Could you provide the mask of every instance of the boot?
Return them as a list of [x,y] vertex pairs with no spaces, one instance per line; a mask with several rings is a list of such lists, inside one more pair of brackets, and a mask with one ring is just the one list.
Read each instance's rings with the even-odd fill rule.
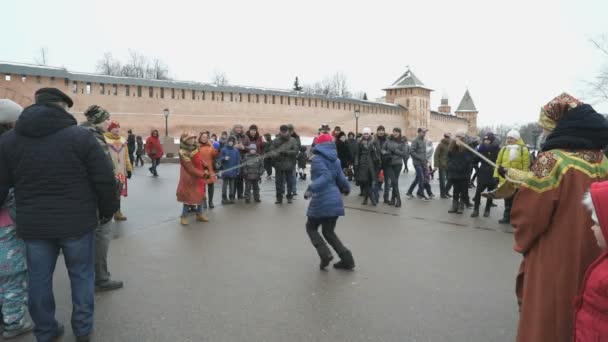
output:
[[[396,201],[395,196],[393,195],[389,203],[389,205],[394,206]],[[385,202],[383,203],[387,203],[386,201],[386,197],[385,199]]]
[[372,206],[377,206],[378,203],[376,197],[372,194],[370,197],[371,202]]
[[288,198],[287,196],[287,202],[288,204],[292,204],[293,203],[292,198],[290,195]]
[[277,196],[276,199],[275,204],[282,204],[283,202],[282,196]]
[[488,217],[490,216],[490,212],[492,205],[492,204],[489,200],[486,204],[486,205],[483,216],[487,218]]
[[196,216],[196,220],[199,222],[209,222],[209,218],[205,215],[202,213],[197,213]]
[[261,199],[258,197],[257,196],[254,200],[255,203],[261,203]]
[[107,281],[99,284],[95,284],[95,291],[98,292],[104,292],[111,291],[123,288],[124,284],[122,281],[109,280]]
[[457,213],[459,214],[463,214],[464,213],[465,203],[461,202],[458,207]]
[[182,216],[180,219],[180,224],[185,226],[189,225],[189,221],[187,217],[186,216]]
[[505,210],[504,215],[503,213],[503,218],[500,220],[499,221],[500,224],[510,224],[510,213]]
[[369,196],[366,195],[364,198],[364,200],[362,204],[363,205],[368,205],[368,202]]
[[332,256],[331,252],[328,254],[326,254],[322,256],[320,256],[321,259],[320,264],[319,266],[321,270],[325,270],[326,268],[330,263],[333,259],[333,254]]
[[122,211],[117,211],[114,215],[114,220],[117,221],[125,221],[128,219],[120,212]]
[[344,252],[339,254],[341,260],[338,262],[334,264],[334,268],[338,269],[349,270],[353,270],[355,267],[355,263],[352,254],[348,249]]
[[401,199],[399,194],[398,194],[395,199],[395,206],[396,208],[400,208],[402,204]]
[[474,210],[470,217],[475,218],[475,217],[479,217],[479,208],[476,206],[474,209]]
[[452,213],[451,214],[459,212],[458,211],[458,201],[457,201],[453,199],[452,202],[452,206],[450,210],[448,210],[448,213]]

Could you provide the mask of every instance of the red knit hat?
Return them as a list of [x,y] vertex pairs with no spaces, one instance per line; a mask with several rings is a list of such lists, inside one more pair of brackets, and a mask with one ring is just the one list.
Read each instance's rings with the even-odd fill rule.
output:
[[116,121],[112,120],[114,121],[111,121],[108,127],[108,132],[110,132],[114,129],[116,128],[120,128],[120,124]]
[[315,143],[316,145],[328,142],[332,142],[333,140],[331,135],[325,133],[320,135],[315,139]]
[[594,219],[599,225],[605,238],[608,238],[608,180],[603,182],[596,182],[591,184],[590,193],[594,208]]

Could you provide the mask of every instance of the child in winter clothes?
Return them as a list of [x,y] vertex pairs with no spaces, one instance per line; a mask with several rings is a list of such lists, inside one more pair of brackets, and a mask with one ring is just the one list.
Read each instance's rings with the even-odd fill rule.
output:
[[585,197],[584,204],[591,210],[593,223],[592,229],[599,247],[604,251],[591,265],[587,270],[580,293],[575,302],[574,342],[599,341],[608,341],[608,248],[606,242],[608,235],[608,181],[603,182],[592,183],[590,191]]
[[[305,199],[311,199],[307,212],[306,231],[320,258],[320,269],[324,270],[329,264],[333,258],[332,252],[326,244],[330,245],[342,259],[334,265],[335,269],[354,270],[355,264],[351,251],[345,247],[336,234],[335,229],[338,218],[345,215],[341,194],[348,195],[350,191],[350,185],[344,175],[337,153],[336,145],[332,141],[332,137],[328,134],[322,134],[316,138],[311,165],[311,182],[305,194]],[[323,237],[318,233],[321,226]]]
[[260,203],[260,192],[259,183],[264,172],[264,167],[261,156],[257,152],[257,144],[249,144],[249,153],[245,157],[243,171],[246,183],[245,194],[245,202],[250,204],[251,198],[251,193],[253,189],[253,196],[256,203]]
[[220,174],[223,180],[222,189],[222,204],[234,204],[234,200],[236,192],[235,185],[236,179],[240,174],[239,165],[241,156],[239,150],[235,148],[235,143],[236,139],[234,136],[230,136],[227,140],[226,146],[221,150],[219,158],[222,164],[222,170]]
[[139,163],[141,167],[142,166],[144,165],[144,161],[142,157],[144,153],[144,145],[143,140],[141,136],[137,136],[136,141],[136,156],[135,165],[136,167]]
[[300,180],[306,180],[307,175],[306,174],[306,169],[308,158],[307,148],[305,146],[301,146],[299,152],[297,156],[297,161],[298,173]]
[[[33,330],[33,325],[25,320],[25,314],[27,302],[27,269],[25,255],[26,251],[24,242],[16,236],[15,217],[16,211],[13,192],[11,188],[5,202],[0,204],[0,297],[1,315],[4,325],[3,338],[12,338]],[[23,109],[11,100],[5,99],[0,99],[0,136],[11,128]]]
[[209,167],[203,160],[200,155],[196,135],[191,133],[183,133],[180,138],[180,147],[179,151],[180,163],[180,176],[176,194],[178,202],[184,203],[180,222],[183,225],[188,225],[189,221],[187,216],[193,206],[196,208],[196,219],[200,222],[209,222],[208,218],[203,212],[204,208],[203,203],[205,199],[205,185],[206,181],[209,177]]

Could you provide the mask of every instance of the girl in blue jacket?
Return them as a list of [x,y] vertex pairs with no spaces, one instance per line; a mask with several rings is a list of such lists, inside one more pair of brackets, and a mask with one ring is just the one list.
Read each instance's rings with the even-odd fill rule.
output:
[[[342,170],[340,161],[337,157],[336,145],[332,141],[330,134],[323,134],[316,138],[311,165],[311,183],[306,191],[305,198],[311,198],[307,213],[308,219],[306,225],[306,229],[313,245],[317,250],[321,260],[320,269],[324,270],[329,264],[333,258],[332,253],[327,244],[331,246],[342,259],[333,266],[337,269],[353,270],[355,265],[351,251],[345,247],[335,233],[335,229],[338,217],[344,215],[344,207],[341,194],[348,195],[350,191],[350,186]],[[321,225],[323,237],[318,233]]]

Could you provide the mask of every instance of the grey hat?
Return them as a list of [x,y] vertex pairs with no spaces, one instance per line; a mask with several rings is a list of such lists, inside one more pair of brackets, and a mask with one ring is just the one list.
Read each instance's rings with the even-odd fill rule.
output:
[[9,99],[0,99],[0,124],[3,124],[16,122],[23,109],[20,105]]

